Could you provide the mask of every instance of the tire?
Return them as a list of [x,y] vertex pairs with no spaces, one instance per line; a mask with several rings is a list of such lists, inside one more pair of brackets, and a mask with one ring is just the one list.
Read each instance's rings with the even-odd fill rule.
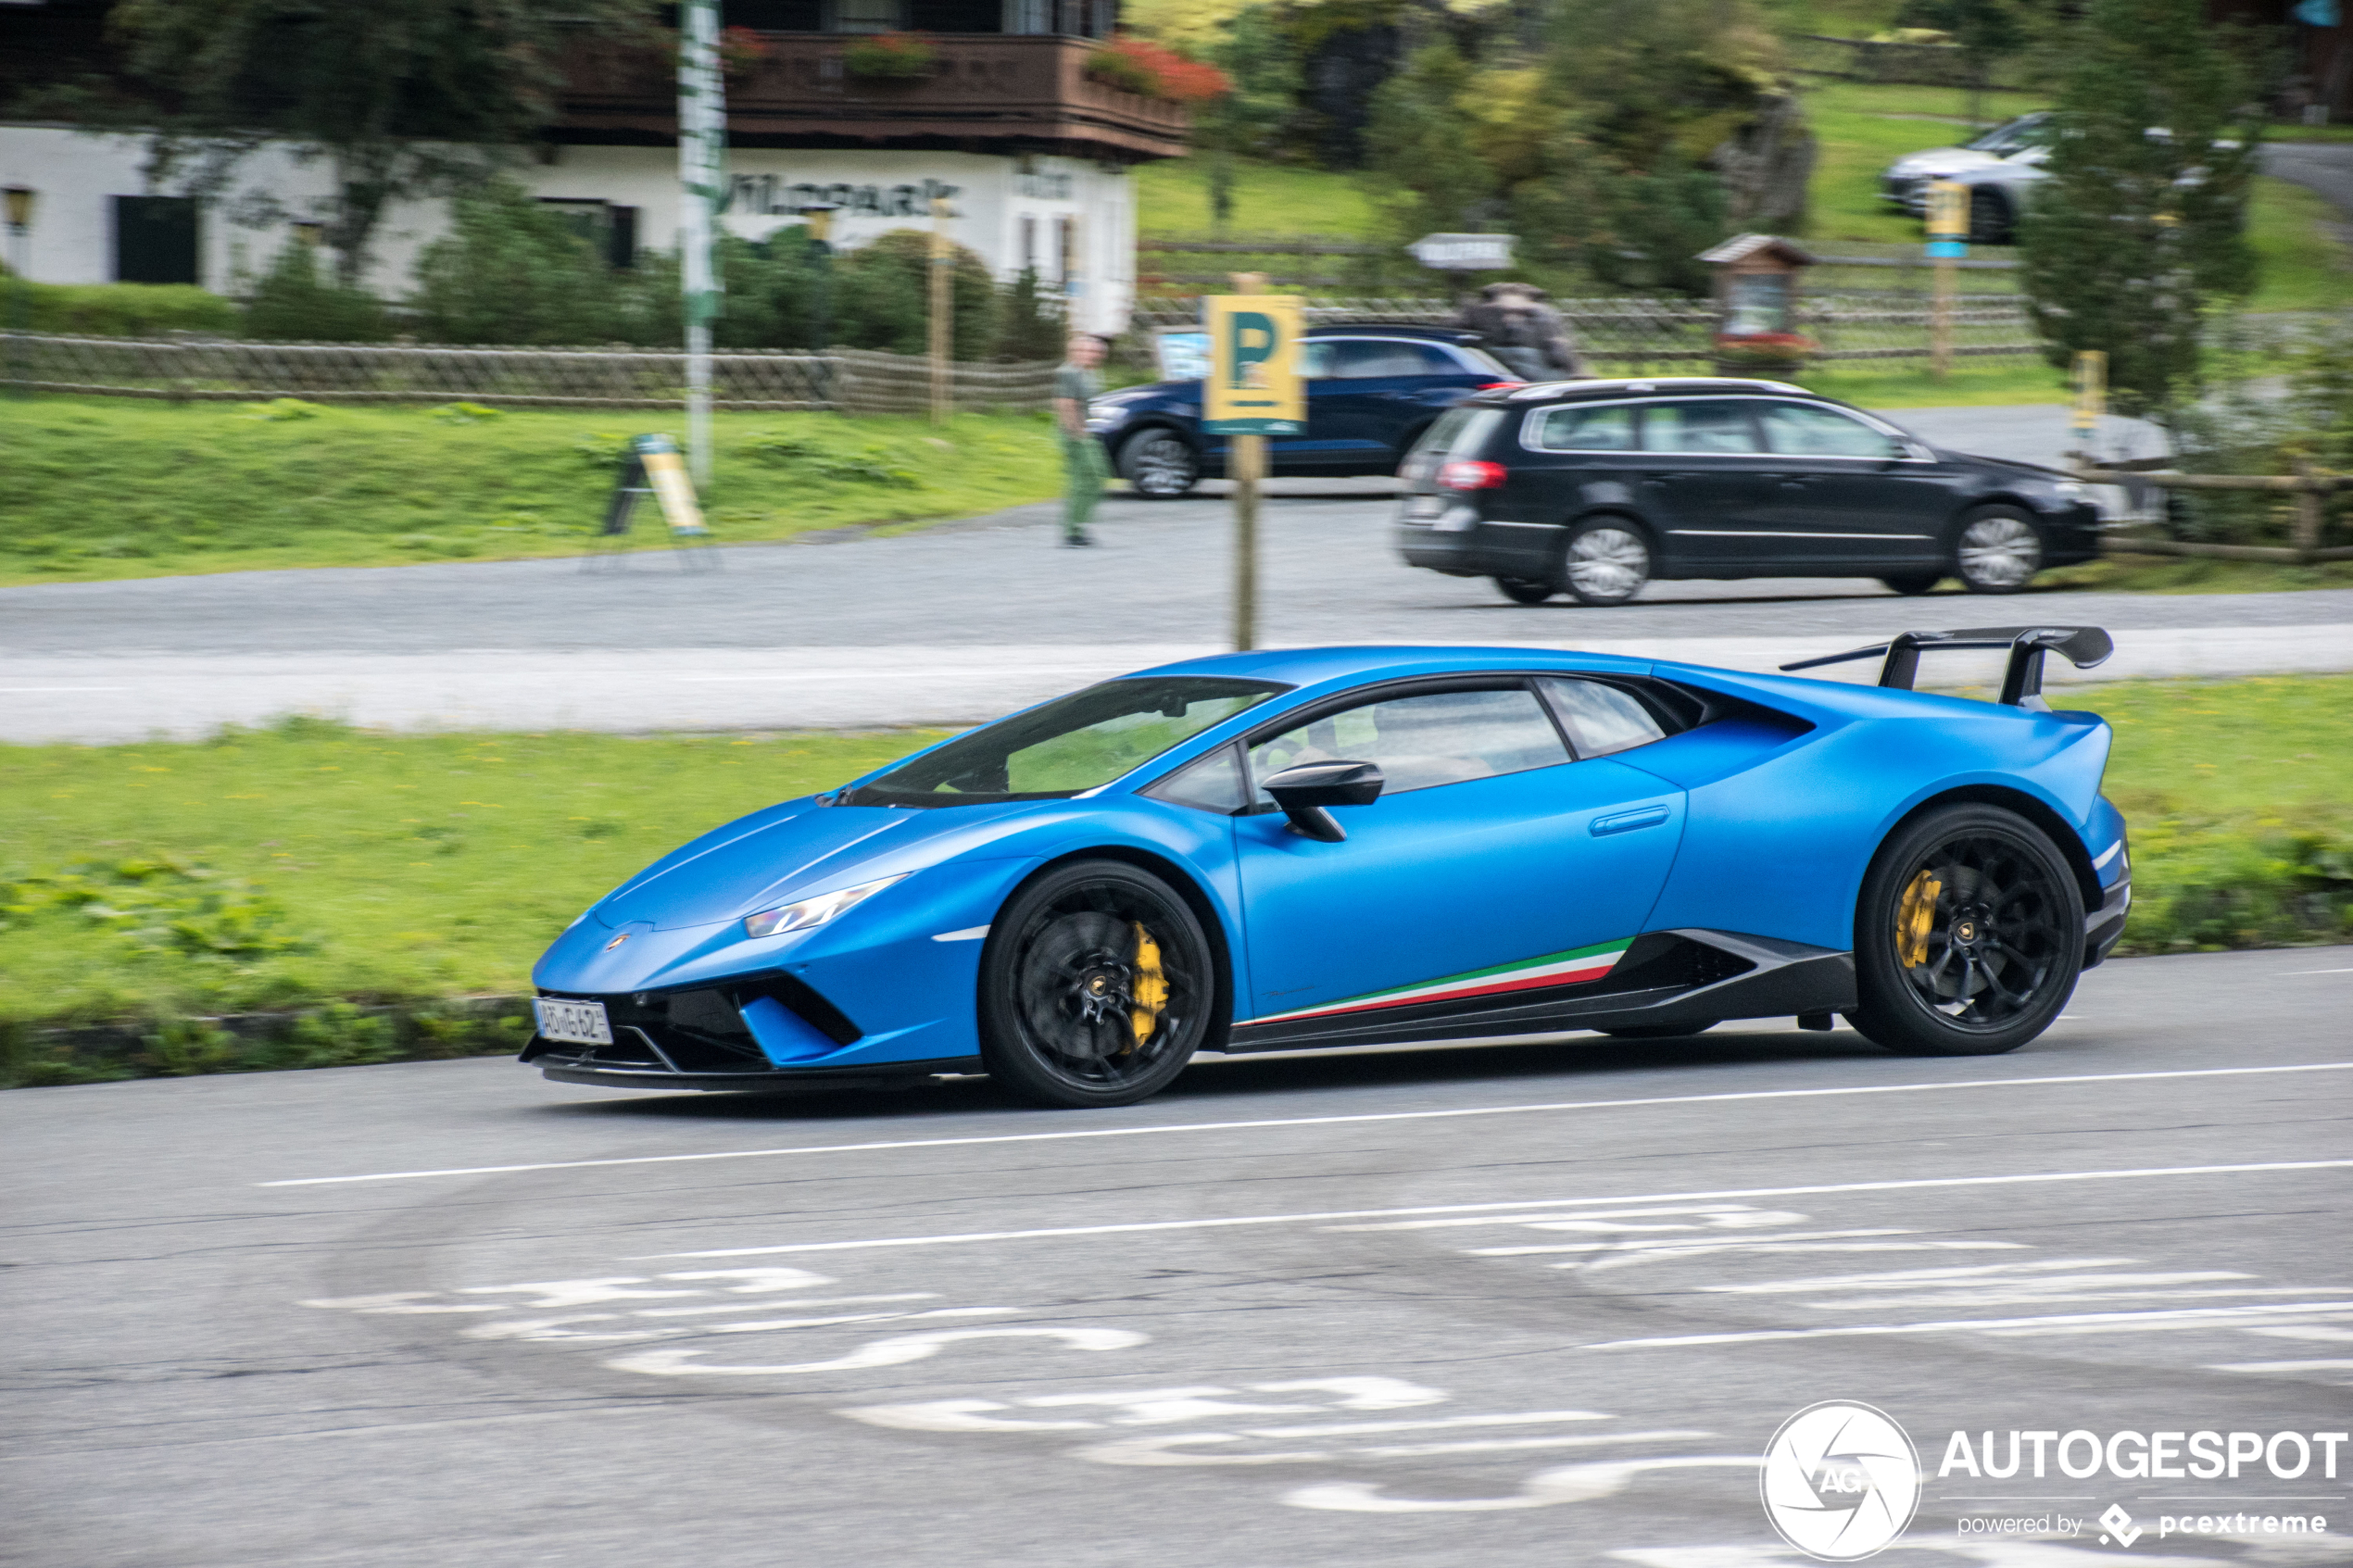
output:
[[1655,1024],[1606,1029],[1598,1032],[1615,1038],[1636,1040],[1677,1038],[1696,1035],[1715,1027],[1719,1021],[1708,1021],[1691,1025]]
[[1945,575],[1941,571],[1920,571],[1882,577],[1879,580],[1894,593],[1907,596],[1917,596],[1929,594]]
[[1586,520],[1572,528],[1563,545],[1558,581],[1579,603],[1596,608],[1626,603],[1637,596],[1651,577],[1655,558],[1648,535],[1640,525],[1618,516],[1604,516]]
[[1492,580],[1504,596],[1516,604],[1533,606],[1547,602],[1560,591],[1555,585],[1529,579],[1504,577],[1498,576]]
[[1970,243],[1981,245],[2002,245],[2010,243],[2014,222],[2008,199],[1999,190],[1979,186],[1970,192],[1969,220],[1969,236]]
[[2026,587],[2047,557],[2041,528],[2030,515],[2015,506],[1999,505],[1978,508],[1962,518],[1954,546],[1954,571],[1971,593],[1997,595],[2015,593]]
[[1200,477],[1200,457],[1179,433],[1166,426],[1152,426],[1137,433],[1120,445],[1115,462],[1116,470],[1139,496],[1153,499],[1175,499],[1190,491]]
[[2039,1035],[2067,1004],[2082,966],[2084,914],[2080,885],[2049,838],[2023,816],[1996,807],[1965,804],[1933,809],[1898,828],[1874,858],[1857,905],[1855,951],[1858,1003],[1846,1021],[1876,1044],[1903,1055],[1969,1056],[2007,1053]]
[[[1121,861],[1082,860],[1053,869],[1016,893],[996,918],[983,951],[978,1001],[983,1060],[991,1076],[1033,1104],[1064,1108],[1110,1107],[1139,1101],[1169,1085],[1210,1035],[1219,987],[1211,945],[1188,904],[1162,880]],[[1156,954],[1164,989],[1156,999],[1151,993],[1146,940]],[[1150,1033],[1136,1036],[1139,1019]]]

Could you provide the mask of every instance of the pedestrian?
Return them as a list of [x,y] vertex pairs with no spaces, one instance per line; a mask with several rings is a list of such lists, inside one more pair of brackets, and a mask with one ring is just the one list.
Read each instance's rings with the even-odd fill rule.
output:
[[1105,340],[1092,333],[1073,332],[1067,340],[1065,360],[1054,374],[1052,406],[1063,453],[1065,479],[1063,522],[1065,546],[1088,546],[1095,544],[1087,530],[1109,476],[1109,463],[1101,444],[1087,428],[1088,406],[1101,390],[1095,370],[1105,355]]

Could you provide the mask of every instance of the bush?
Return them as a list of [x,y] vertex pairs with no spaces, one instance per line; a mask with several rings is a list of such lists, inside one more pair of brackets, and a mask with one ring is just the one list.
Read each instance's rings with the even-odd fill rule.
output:
[[[836,262],[837,342],[848,346],[916,355],[927,352],[930,235],[915,230],[895,230],[842,257]],[[957,245],[954,254],[951,302],[954,320],[951,354],[956,359],[975,360],[988,357],[997,337],[998,304],[996,285],[984,261],[971,250]]]
[[416,265],[417,289],[412,298],[422,336],[454,344],[577,345],[613,337],[615,292],[610,272],[595,247],[559,215],[510,182],[499,182],[453,203],[451,232],[425,247]]
[[250,293],[243,321],[243,335],[258,340],[325,342],[379,342],[392,335],[383,303],[365,290],[321,280],[317,247],[291,239]]
[[996,351],[1000,357],[1016,360],[1059,360],[1063,353],[1067,332],[1063,303],[1059,295],[1042,287],[1035,267],[1026,268],[1001,291]]
[[[27,329],[33,332],[94,336],[149,337],[176,330],[230,336],[237,331],[238,314],[233,302],[195,286],[124,283],[71,285],[20,283],[11,277],[0,284],[0,320],[14,321],[14,311],[23,309]],[[21,306],[14,295],[21,288],[27,297]]]

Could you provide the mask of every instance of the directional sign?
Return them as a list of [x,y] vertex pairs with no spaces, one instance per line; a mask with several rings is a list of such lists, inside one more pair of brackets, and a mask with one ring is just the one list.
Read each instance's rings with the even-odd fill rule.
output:
[[[1927,231],[1931,257],[1965,255],[1969,228],[1970,188],[1957,182],[1940,180],[1930,182],[1927,189]],[[1957,247],[1944,250],[1945,245]]]
[[1506,270],[1514,266],[1515,235],[1501,233],[1428,233],[1406,247],[1422,266],[1436,270],[1479,271]]
[[1204,385],[1202,430],[1207,433],[1232,435],[1293,435],[1304,433],[1305,397],[1298,363],[1303,302],[1297,296],[1257,295],[1203,295],[1203,325],[1208,337],[1211,361]]

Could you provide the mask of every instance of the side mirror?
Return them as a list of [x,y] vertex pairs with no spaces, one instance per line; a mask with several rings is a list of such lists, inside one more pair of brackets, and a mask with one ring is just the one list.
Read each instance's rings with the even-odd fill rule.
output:
[[1322,842],[1342,842],[1346,833],[1329,814],[1327,808],[1369,805],[1378,798],[1386,784],[1378,766],[1365,761],[1336,760],[1299,764],[1277,772],[1261,783],[1287,814],[1290,830]]

